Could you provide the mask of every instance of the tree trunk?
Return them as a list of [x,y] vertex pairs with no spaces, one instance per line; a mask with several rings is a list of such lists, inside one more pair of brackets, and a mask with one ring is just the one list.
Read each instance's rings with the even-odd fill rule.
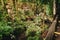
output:
[[[51,25],[45,38],[45,40],[52,40],[53,34],[54,34],[57,21],[57,16],[56,16],[53,21]],[[53,14],[55,17],[56,13],[56,0],[53,0]]]

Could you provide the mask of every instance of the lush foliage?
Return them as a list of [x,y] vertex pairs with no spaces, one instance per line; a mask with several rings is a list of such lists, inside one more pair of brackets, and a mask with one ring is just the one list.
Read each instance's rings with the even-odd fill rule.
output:
[[[46,30],[47,30],[51,22],[53,17],[52,16],[53,16],[53,12],[52,12],[53,10],[52,10],[53,9],[52,6],[54,5],[52,3],[54,2],[52,0],[0,0],[0,39],[3,39],[4,34],[6,36],[6,35],[10,35],[11,36],[11,39],[15,40],[14,39],[17,39],[18,40],[20,36],[20,40],[22,40],[21,37],[22,34],[25,34],[25,37],[27,37],[27,39],[26,40],[39,40],[44,38],[41,37],[41,34]],[[18,37],[18,39],[17,38]],[[48,21],[47,21],[48,20]],[[24,37],[24,36],[23,37]]]

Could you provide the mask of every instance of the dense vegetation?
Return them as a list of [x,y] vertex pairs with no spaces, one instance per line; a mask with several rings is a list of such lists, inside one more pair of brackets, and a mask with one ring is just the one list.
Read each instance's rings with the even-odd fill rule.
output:
[[[48,31],[48,29],[53,19],[53,0],[0,0],[0,40],[25,40],[23,39],[28,40],[42,40],[46,37],[45,36],[43,33],[46,31]],[[43,35],[42,36],[42,34],[43,34]]]

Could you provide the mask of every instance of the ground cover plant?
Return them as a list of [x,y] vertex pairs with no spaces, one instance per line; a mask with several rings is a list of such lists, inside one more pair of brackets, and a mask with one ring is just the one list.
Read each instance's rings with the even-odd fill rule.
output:
[[[45,35],[43,33],[46,31],[46,33],[49,27],[51,25],[53,19],[53,10],[52,10],[53,8],[52,8],[53,7],[53,1],[52,0],[0,0],[0,40],[43,40],[45,38]],[[43,34],[43,35],[42,34]]]

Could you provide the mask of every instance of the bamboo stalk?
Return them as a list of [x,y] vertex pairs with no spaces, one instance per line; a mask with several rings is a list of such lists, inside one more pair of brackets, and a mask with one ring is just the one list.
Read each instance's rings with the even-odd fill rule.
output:
[[56,15],[56,0],[54,0],[53,3],[53,15]]
[[2,6],[3,8],[4,6],[4,2],[5,1],[1,0]]
[[15,5],[16,13],[17,15],[17,1],[15,0]]

